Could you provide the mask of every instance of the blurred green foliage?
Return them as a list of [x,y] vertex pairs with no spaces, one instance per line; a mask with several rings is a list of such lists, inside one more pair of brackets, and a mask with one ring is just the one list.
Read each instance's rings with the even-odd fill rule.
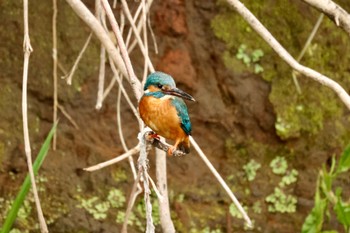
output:
[[[344,151],[341,156],[337,164],[335,157],[332,158],[331,166],[329,171],[324,164],[322,171],[320,170],[317,183],[315,196],[314,207],[306,218],[304,223],[302,227],[302,233],[322,232],[322,233],[329,232],[329,231],[323,231],[323,225],[325,221],[325,218],[331,218],[330,210],[332,210],[336,217],[339,223],[343,225],[345,233],[350,231],[350,203],[347,196],[345,201],[342,196],[342,188],[335,185],[337,178],[345,173],[347,173],[350,168],[350,144]],[[336,231],[332,231],[331,232],[338,232]]]

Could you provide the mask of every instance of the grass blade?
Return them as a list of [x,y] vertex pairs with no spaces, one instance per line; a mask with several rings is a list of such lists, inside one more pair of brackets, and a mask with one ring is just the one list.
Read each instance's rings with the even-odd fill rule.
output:
[[[20,190],[17,195],[15,200],[7,216],[4,224],[1,229],[0,233],[7,233],[10,231],[13,224],[16,219],[19,210],[24,200],[30,189],[31,185],[29,175],[27,175],[22,185]],[[43,144],[33,165],[33,169],[35,174],[36,175],[44,160],[50,147],[50,145],[54,132],[56,131],[57,123],[55,123],[46,138]]]

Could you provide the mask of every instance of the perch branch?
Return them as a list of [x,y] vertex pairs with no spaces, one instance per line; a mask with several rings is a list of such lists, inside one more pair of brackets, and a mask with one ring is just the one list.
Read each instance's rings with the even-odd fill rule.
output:
[[29,58],[33,50],[30,42],[28,20],[28,0],[23,0],[23,8],[24,16],[23,14],[24,22],[24,40],[23,44],[24,54],[23,75],[22,92],[22,109],[23,131],[25,148],[25,152],[27,160],[28,169],[32,186],[32,189],[36,206],[39,222],[40,228],[42,233],[47,233],[48,229],[43,214],[39,197],[35,180],[35,177],[32,164],[31,148],[30,144],[28,124],[27,101],[27,86],[28,78]]
[[167,184],[167,175],[166,156],[166,152],[156,149],[156,173],[158,188],[160,193],[163,197],[163,201],[159,201],[159,206],[160,220],[163,232],[166,233],[176,233],[175,228],[173,223],[171,219],[171,216],[169,202]]
[[250,25],[270,46],[284,61],[294,69],[304,75],[311,78],[320,83],[330,88],[334,91],[347,107],[350,110],[350,97],[344,89],[338,83],[324,75],[314,70],[302,65],[295,60],[285,49],[271,34],[260,22],[239,0],[227,0],[229,4],[233,6],[233,7]]
[[[165,152],[168,152],[171,146],[164,142],[158,139],[153,137],[152,135],[156,134],[154,132],[149,130],[149,128],[145,128],[144,131],[143,137],[147,143],[148,144],[153,146]],[[185,153],[179,150],[174,150],[171,156],[184,156],[185,154]]]
[[151,192],[149,188],[148,172],[148,168],[147,147],[147,143],[142,133],[139,133],[138,138],[140,142],[140,155],[138,159],[138,169],[141,170],[141,176],[143,183],[144,191],[144,195],[146,214],[146,233],[153,233],[155,232],[155,228],[153,223],[152,210],[152,206],[150,198],[150,194]]
[[340,6],[334,2],[330,0],[303,0],[304,2],[313,7],[317,9],[325,14],[331,19],[333,20],[338,27],[341,27],[350,37],[350,14],[346,11]]

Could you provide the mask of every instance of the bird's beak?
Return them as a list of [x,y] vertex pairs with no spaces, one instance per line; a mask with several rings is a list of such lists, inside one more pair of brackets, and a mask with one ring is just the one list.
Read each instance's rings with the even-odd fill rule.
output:
[[174,88],[164,91],[164,93],[175,96],[180,97],[184,99],[190,100],[191,101],[195,101],[195,100],[192,96],[181,90],[177,88]]

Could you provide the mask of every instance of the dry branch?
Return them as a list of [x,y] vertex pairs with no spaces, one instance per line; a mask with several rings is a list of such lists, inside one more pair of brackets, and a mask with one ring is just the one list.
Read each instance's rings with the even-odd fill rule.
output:
[[140,146],[138,145],[123,154],[117,157],[102,163],[100,163],[96,165],[86,168],[84,168],[85,171],[89,171],[90,172],[101,169],[103,168],[111,165],[121,161],[139,152],[140,150]]
[[47,233],[48,229],[43,214],[39,197],[35,180],[35,176],[34,174],[32,161],[31,150],[29,135],[28,123],[27,102],[27,88],[28,76],[29,58],[33,50],[30,42],[28,21],[28,0],[23,0],[23,8],[24,16],[23,14],[24,24],[24,40],[23,44],[24,54],[23,75],[22,92],[22,113],[24,142],[25,146],[25,151],[30,179],[32,185],[32,189],[36,206],[39,221],[40,229],[42,233]]
[[[114,44],[108,34],[104,29],[103,27],[94,16],[90,11],[84,4],[82,1],[78,0],[66,0],[67,2],[72,8],[75,12],[90,28],[98,38],[103,45],[110,56],[112,57],[113,61],[116,65],[123,75],[127,75],[126,69],[120,54],[117,50]],[[137,86],[137,81],[136,84]]]
[[334,2],[330,0],[303,0],[304,2],[313,7],[317,9],[325,14],[331,19],[335,22],[335,24],[343,29],[350,37],[350,14],[346,11],[340,6]]
[[[52,53],[53,59],[53,122],[57,122],[57,118],[58,98],[58,92],[57,87],[58,89],[57,80],[57,67],[58,69],[57,47],[57,0],[53,0],[53,5],[52,26],[52,33],[53,51],[53,55]],[[56,150],[57,136],[57,131],[55,131],[53,137],[53,149]]]

